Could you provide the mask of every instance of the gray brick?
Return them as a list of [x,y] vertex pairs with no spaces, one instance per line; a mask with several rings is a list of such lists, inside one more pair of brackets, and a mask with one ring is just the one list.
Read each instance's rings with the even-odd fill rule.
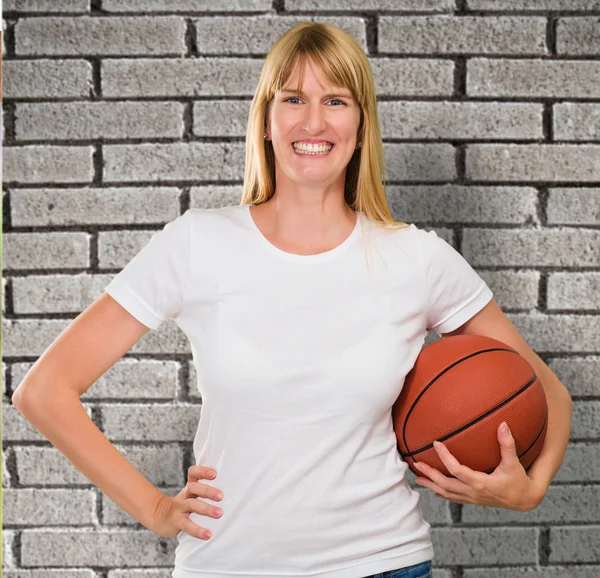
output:
[[[178,372],[180,366],[178,362],[162,360],[121,358],[101,376],[92,385],[81,397],[82,402],[98,399],[124,399],[171,400],[177,397],[178,389]],[[22,382],[33,363],[13,363],[11,366],[13,389]]]
[[540,273],[536,271],[493,271],[477,270],[478,273],[494,293],[494,298],[502,309],[516,309],[529,310],[533,309],[537,306],[538,298],[538,288],[540,277]]
[[104,147],[104,179],[111,182],[160,181],[229,180],[243,179],[245,159],[245,143],[201,143],[194,142],[190,143],[122,145],[108,145]]
[[533,563],[537,561],[537,530],[533,528],[524,528],[514,527],[512,528],[431,528],[431,537],[434,547],[436,564],[445,565],[496,565],[510,561],[511,564],[522,564]]
[[549,275],[548,282],[548,310],[556,309],[563,310],[573,309],[576,310],[590,310],[594,311],[600,309],[600,273],[583,273],[557,272]]
[[600,318],[592,315],[547,315],[534,312],[535,313],[512,314],[508,315],[512,322],[526,339],[531,347],[538,353],[549,352],[557,352],[595,353],[599,349],[600,341]]
[[554,139],[558,141],[563,140],[590,141],[600,141],[600,104],[596,103],[562,103],[554,105],[554,113],[553,117],[554,129]]
[[450,59],[442,60],[405,58],[399,59],[375,58],[370,60],[377,96],[452,96],[454,89],[454,64]]
[[[194,102],[193,114],[194,122],[193,131],[196,136],[207,137],[230,137],[234,136],[239,137],[245,137],[248,125],[248,118],[251,101],[247,100],[229,100],[223,101],[216,100],[212,101],[202,101]],[[222,121],[227,118],[227,122]]]
[[[70,321],[61,319],[32,319],[10,320],[4,318],[2,322],[3,340],[3,352],[5,356],[41,356],[54,339],[69,325]],[[168,353],[187,354],[191,353],[189,341],[173,320],[166,320],[158,330],[149,331],[143,335],[141,339],[132,346],[128,353],[135,354],[163,354]]]
[[600,224],[600,188],[550,188],[549,192],[547,210],[547,220],[548,224],[566,224],[583,225],[587,224],[592,225]]
[[16,445],[14,449],[17,474],[20,484],[25,485],[39,484],[44,486],[67,485],[91,485],[90,481],[55,448],[36,446],[21,447]]
[[559,378],[569,389],[571,396],[600,396],[600,380],[596,379],[600,372],[600,357],[596,356],[588,356],[590,357],[578,358],[571,357],[562,359],[560,358],[551,359],[548,363],[549,366]]
[[[574,404],[571,425],[571,438],[596,438],[600,437],[600,401],[591,401],[575,401]],[[600,519],[600,512],[596,512],[596,520]],[[600,499],[595,499],[594,504],[600,504]]]
[[558,54],[579,55],[598,55],[600,52],[600,21],[597,17],[593,18],[575,17],[577,18],[561,18],[557,21],[556,28],[556,49]]
[[42,17],[20,20],[15,26],[15,52],[19,55],[164,55],[182,56],[186,53],[185,38],[185,22],[183,18],[174,16],[136,17],[93,17],[82,16],[73,18],[63,17]]
[[588,522],[593,523],[597,521],[600,514],[600,486],[583,486],[579,485],[557,486],[550,485],[541,504],[533,510],[526,512],[521,512],[500,508],[491,508],[472,505],[464,505],[462,509],[462,522],[470,524],[493,525],[506,525],[517,524],[522,525],[580,523]]
[[[9,369],[9,364],[2,362],[2,385],[3,403],[9,403],[8,390],[7,381],[8,377],[11,373]],[[5,277],[2,281],[6,281]]]
[[[210,0],[169,0],[168,5],[168,12],[172,13],[175,12],[234,12],[238,11],[247,12],[266,12],[271,10],[272,6],[272,0],[221,0],[217,3]],[[167,11],[164,0],[102,0],[102,10],[108,12],[163,12]]]
[[2,64],[3,70],[3,95],[4,99],[25,98],[35,98],[90,97],[92,89],[92,80],[91,63],[80,60],[3,60]]
[[174,187],[105,187],[107,188],[31,189],[11,189],[11,226],[22,227],[29,227],[134,224],[146,224],[165,223],[176,218],[180,214],[179,201],[180,190]]
[[102,292],[111,279],[113,275],[91,275],[80,274],[76,275],[31,275],[13,278],[13,308],[16,315],[44,313],[79,313],[88,307]]
[[106,371],[82,396],[83,401],[91,399],[131,399],[165,401],[177,398],[179,393],[178,375],[180,364],[174,361],[146,359],[138,360],[125,359],[118,362]]
[[102,268],[117,268],[122,269],[144,246],[148,244],[151,238],[158,230],[153,229],[142,231],[122,231],[124,230],[101,232],[98,235],[98,248],[99,266]]
[[12,182],[29,183],[73,183],[90,182],[93,177],[92,155],[93,149],[89,146],[59,146],[30,145],[15,147],[3,147],[3,153],[4,181],[8,183]]
[[183,104],[174,102],[76,102],[74,103],[39,103],[17,104],[15,112],[15,131],[17,140],[81,140],[104,139],[159,138],[180,138],[183,133]]
[[465,229],[463,236],[463,255],[473,266],[499,266],[588,267],[597,267],[600,259],[600,231],[570,228],[572,229]]
[[427,181],[447,181],[456,179],[456,169],[454,161],[454,150],[451,145],[443,144],[408,144],[384,143],[384,150],[386,173],[385,177],[387,181],[404,180]]
[[600,566],[552,566],[546,567],[538,565],[534,567],[521,567],[509,566],[505,568],[465,569],[463,576],[465,578],[597,578],[600,572]]
[[514,187],[482,187],[447,184],[438,186],[410,186],[404,187],[391,185],[386,188],[389,207],[398,220],[409,222],[445,223],[450,222],[473,223],[500,223],[519,224],[537,222],[536,210],[537,192],[534,188]]
[[78,531],[53,529],[49,531],[45,530],[24,530],[21,535],[21,561],[23,566],[31,567],[42,566],[58,566],[64,567],[75,566],[132,567],[163,566],[172,565],[176,541],[162,538],[148,530]]
[[408,11],[453,12],[455,9],[455,3],[451,0],[285,0],[285,6],[287,12],[310,10],[311,11],[339,11],[358,10],[362,11],[366,10],[379,12],[388,10],[399,11]]
[[467,144],[466,157],[466,178],[475,181],[498,181],[513,182],[550,181],[556,183],[563,181],[595,182],[600,180],[600,145],[546,144],[517,145],[507,144]]
[[104,97],[189,96],[244,95],[253,96],[263,63],[259,58],[223,58],[161,59],[128,59],[116,60],[106,59],[101,62],[102,89]]
[[382,138],[422,139],[447,139],[508,140],[512,139],[527,140],[538,140],[543,138],[542,121],[542,106],[538,104],[514,103],[432,102],[385,101],[378,103],[378,108],[382,134]]
[[62,568],[58,570],[53,570],[46,568],[42,570],[25,570],[21,569],[17,570],[6,570],[2,572],[2,578],[97,578],[98,575],[92,570],[69,570]]
[[147,404],[112,404],[103,406],[101,410],[104,433],[112,440],[152,441],[167,442],[178,441],[187,442],[194,438],[200,415],[200,408],[196,405],[173,405],[159,404],[155,402],[151,405]]
[[33,489],[7,489],[3,491],[3,524],[24,526],[65,525],[76,526],[97,524],[95,505],[96,501],[94,492],[89,490],[59,489],[48,490],[37,488]]
[[2,451],[2,488],[6,488],[12,486],[10,472],[7,465],[8,456],[10,451]]
[[[3,426],[3,439],[9,441],[18,441],[25,442],[34,441],[39,442],[48,440],[12,405],[7,405],[2,407]],[[91,418],[91,409],[84,405],[87,414]],[[17,384],[14,384],[16,390]]]
[[600,560],[600,525],[584,527],[575,526],[567,527],[554,527],[550,529],[549,560],[550,563],[561,562],[596,563]]
[[16,564],[16,561],[14,557],[14,547],[18,534],[17,532],[2,528],[2,573],[4,577],[5,568],[14,568]]
[[525,54],[544,55],[548,53],[545,40],[546,32],[546,19],[541,17],[531,17],[491,16],[487,17],[471,16],[423,16],[407,17],[383,16],[379,18],[378,45],[379,53],[417,54],[458,54]]
[[4,267],[10,269],[45,269],[80,268],[89,266],[89,236],[85,233],[8,233],[4,235],[3,259]]
[[243,189],[243,185],[212,185],[208,186],[195,186],[190,188],[190,208],[217,208],[236,204],[240,204]]
[[493,59],[473,58],[467,62],[467,95],[472,96],[532,97],[563,98],[598,98],[600,94],[600,61],[551,60],[507,59]]
[[[36,446],[15,447],[17,470],[20,483],[24,485],[71,485],[76,486],[87,485],[94,486],[83,474],[54,447],[49,448]],[[176,444],[161,445],[156,447],[122,446],[115,444],[119,452],[139,470],[155,485],[184,485],[183,476],[184,471],[181,450]]]
[[600,0],[536,0],[533,2],[530,0],[467,0],[468,8],[472,10],[485,10],[494,11],[507,10],[530,11],[540,12],[549,10],[558,11],[566,10],[571,11],[591,11],[600,9]]
[[[267,54],[274,42],[290,28],[307,18],[303,16],[299,17],[262,15],[260,16],[246,16],[242,17],[218,16],[196,19],[195,23],[197,35],[197,44],[199,53],[208,55],[225,54]],[[366,23],[364,19],[355,17],[321,18],[316,17],[311,21],[328,23],[340,28],[353,37],[362,47],[367,53],[366,30]]]
[[90,9],[90,0],[61,0],[59,4],[54,0],[3,0],[3,12],[16,11],[23,13],[34,13],[43,12],[48,13],[52,12],[59,13],[87,13]]
[[147,569],[139,570],[141,569],[121,570],[110,570],[107,574],[107,578],[172,578],[172,569],[166,568],[161,570],[155,569]]

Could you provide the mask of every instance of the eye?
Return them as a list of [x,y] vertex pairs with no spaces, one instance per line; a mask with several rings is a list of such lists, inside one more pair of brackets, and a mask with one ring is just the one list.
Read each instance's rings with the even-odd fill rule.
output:
[[[299,100],[299,98],[297,97],[289,97],[283,100],[285,101],[282,102],[287,102],[291,100]],[[342,104],[342,105],[346,105],[347,104],[343,101],[339,99],[333,99],[329,102],[338,102]]]

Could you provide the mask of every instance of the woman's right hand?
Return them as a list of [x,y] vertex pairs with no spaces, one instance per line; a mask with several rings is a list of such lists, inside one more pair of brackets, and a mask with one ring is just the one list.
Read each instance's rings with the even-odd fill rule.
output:
[[164,495],[158,503],[155,513],[152,531],[162,537],[171,537],[176,535],[182,530],[195,537],[206,540],[211,537],[203,534],[208,530],[194,523],[189,517],[191,512],[216,518],[220,518],[222,514],[215,514],[214,511],[217,507],[205,502],[197,500],[197,496],[219,501],[223,498],[217,496],[220,490],[209,485],[197,482],[201,479],[215,479],[210,473],[215,471],[205,466],[196,465],[189,468],[187,485],[174,497]]

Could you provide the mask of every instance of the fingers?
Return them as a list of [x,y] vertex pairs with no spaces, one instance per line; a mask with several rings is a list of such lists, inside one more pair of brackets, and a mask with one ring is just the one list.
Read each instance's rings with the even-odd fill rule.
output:
[[221,501],[223,498],[223,492],[219,489],[206,484],[195,482],[190,484],[190,489],[195,492],[196,495],[203,497],[212,499],[216,501]]
[[183,522],[182,527],[183,531],[184,531],[192,536],[200,539],[207,540],[212,536],[212,532],[209,530],[198,525],[194,523],[187,517]]
[[[188,482],[186,486],[186,498],[184,502],[185,511],[207,516],[218,519],[223,515],[223,510],[217,506],[198,500],[197,497],[208,498],[220,502],[223,498],[223,493],[220,489],[212,487],[208,484],[200,483],[199,480],[204,479],[214,479],[216,476],[216,471],[207,466],[194,465],[188,469]],[[182,529],[189,534],[195,537],[206,540],[210,538],[213,534],[209,530],[198,525],[193,522],[188,515],[184,520]]]
[[188,470],[188,482],[195,482],[201,479],[214,479],[216,476],[216,472],[214,469],[207,466],[193,465]]

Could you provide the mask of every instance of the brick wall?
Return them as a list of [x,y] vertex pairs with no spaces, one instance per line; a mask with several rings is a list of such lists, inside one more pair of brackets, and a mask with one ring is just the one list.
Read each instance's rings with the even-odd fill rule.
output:
[[[4,214],[3,287],[3,575],[9,578],[170,578],[176,540],[157,537],[106,498],[11,406],[10,396],[29,368],[68,323],[99,296],[112,277],[148,242],[152,233],[189,208],[239,204],[243,176],[246,118],[263,60],[274,40],[297,21],[313,18],[335,24],[352,34],[368,53],[375,77],[386,158],[388,200],[395,218],[435,230],[458,249],[493,289],[497,301],[524,337],[564,382],[574,399],[572,434],[566,457],[542,505],[530,513],[459,505],[439,498],[420,485],[423,513],[432,526],[436,578],[591,578],[600,575],[600,101],[600,0],[221,0],[4,0],[3,205]],[[201,403],[187,339],[170,320],[155,332],[149,332],[81,398],[89,415],[115,446],[161,490],[173,496],[185,485]]]

